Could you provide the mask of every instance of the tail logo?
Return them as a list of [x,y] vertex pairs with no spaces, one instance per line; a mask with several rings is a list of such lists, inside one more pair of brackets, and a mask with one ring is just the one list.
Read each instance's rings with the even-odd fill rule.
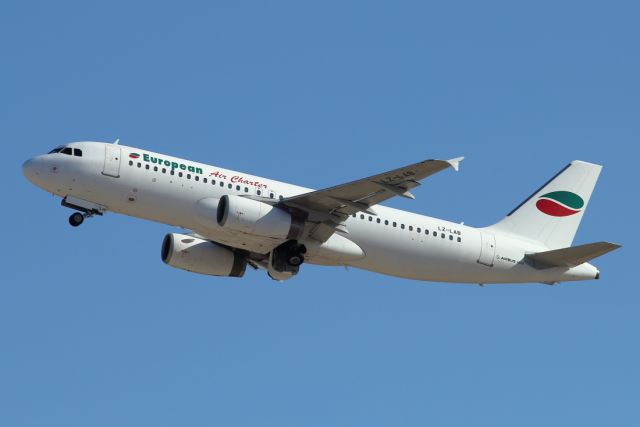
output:
[[548,215],[556,217],[564,217],[573,215],[581,211],[584,206],[584,200],[578,195],[572,192],[566,191],[555,191],[541,195],[536,203],[536,207],[542,212]]

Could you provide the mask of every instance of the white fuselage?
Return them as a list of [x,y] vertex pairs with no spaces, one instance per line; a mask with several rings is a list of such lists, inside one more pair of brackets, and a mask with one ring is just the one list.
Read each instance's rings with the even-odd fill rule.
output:
[[[73,197],[104,206],[110,211],[184,228],[218,243],[258,253],[268,253],[277,242],[256,236],[228,231],[207,217],[215,218],[215,211],[208,212],[206,200],[215,200],[227,194],[245,196],[269,202],[309,192],[314,190],[126,146],[92,142],[83,142],[66,145],[82,149],[82,157],[57,153],[38,156],[25,163],[24,172],[31,182],[51,193],[63,197]],[[525,262],[525,254],[548,250],[537,243],[515,238],[507,234],[467,226],[383,206],[375,206],[377,216],[361,213],[347,218],[344,229],[335,233],[360,247],[365,256],[341,256],[339,251],[332,256],[320,251],[311,251],[306,262],[325,265],[347,265],[392,276],[429,281],[471,283],[494,283],[553,282],[593,279],[599,274],[595,267],[585,264],[572,268],[535,269]]]

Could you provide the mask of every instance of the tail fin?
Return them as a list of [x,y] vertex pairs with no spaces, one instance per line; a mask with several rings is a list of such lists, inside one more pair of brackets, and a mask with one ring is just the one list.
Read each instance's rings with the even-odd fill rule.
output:
[[516,235],[539,242],[551,249],[570,247],[582,218],[602,168],[602,166],[576,160],[572,162],[517,207],[502,220],[489,228]]

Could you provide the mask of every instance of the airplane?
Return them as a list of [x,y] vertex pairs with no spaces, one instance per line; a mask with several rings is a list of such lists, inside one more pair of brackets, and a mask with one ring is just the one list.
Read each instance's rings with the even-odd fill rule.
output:
[[426,160],[365,178],[319,190],[315,190],[120,144],[110,142],[76,142],[56,147],[48,153],[28,159],[22,166],[23,174],[31,183],[61,198],[61,205],[74,210],[68,221],[75,228],[88,218],[114,212],[182,228],[186,232],[166,234],[161,245],[161,260],[170,266],[191,272],[214,276],[242,277],[247,267],[263,270],[274,280],[284,281],[298,274],[303,263],[327,266],[347,266],[402,278],[434,282],[489,284],[543,283],[551,285],[562,282],[600,279],[600,271],[588,262],[622,246],[607,242],[571,246],[603,166],[576,160],[572,162],[494,225],[478,228],[387,207],[380,204],[393,197],[415,198],[411,191],[425,178],[447,169],[458,171],[462,157],[446,160]]

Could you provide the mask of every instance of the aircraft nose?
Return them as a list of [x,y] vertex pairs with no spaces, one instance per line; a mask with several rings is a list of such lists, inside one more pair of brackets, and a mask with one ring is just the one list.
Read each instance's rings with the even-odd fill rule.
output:
[[33,184],[37,185],[40,180],[40,172],[39,161],[35,158],[31,158],[23,163],[22,168],[22,172],[25,177]]
[[22,172],[25,177],[30,180],[32,179],[32,178],[35,174],[35,169],[34,162],[32,159],[28,159],[30,160],[25,161],[22,166]]

